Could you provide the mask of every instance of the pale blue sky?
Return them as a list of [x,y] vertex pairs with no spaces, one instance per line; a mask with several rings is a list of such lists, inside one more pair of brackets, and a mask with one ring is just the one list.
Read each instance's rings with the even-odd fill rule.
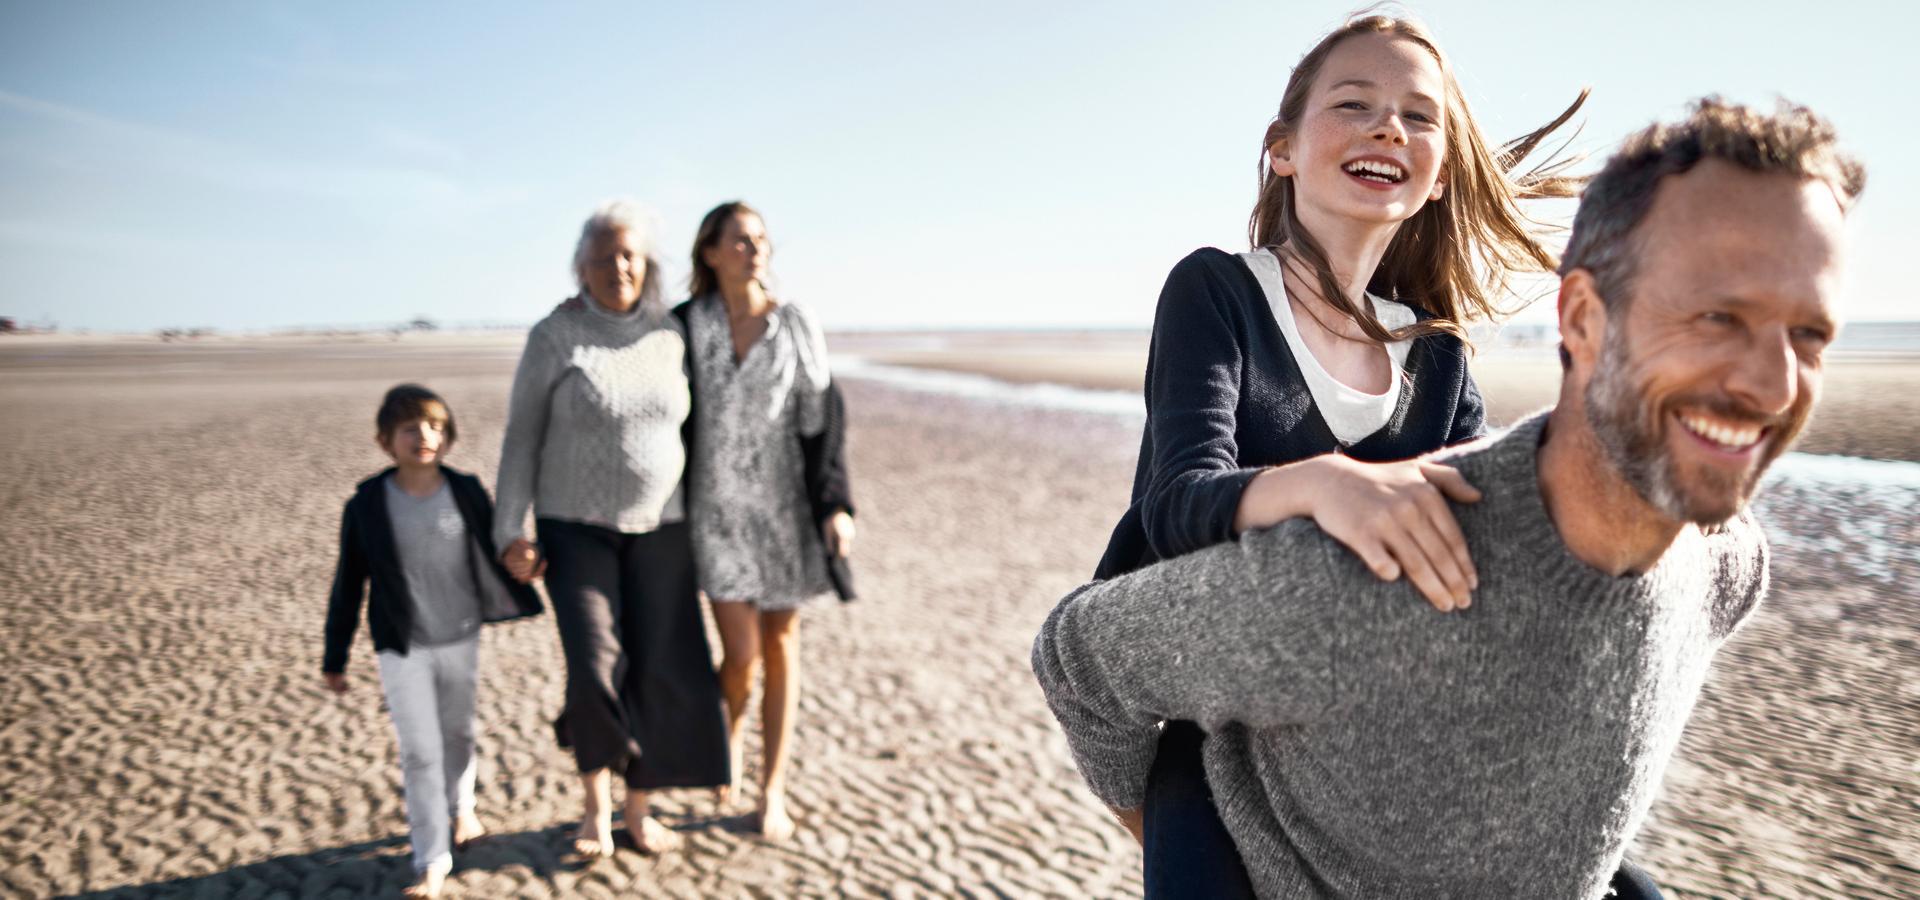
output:
[[[985,2],[958,4],[500,4],[0,2],[0,314],[100,331],[207,325],[229,329],[384,323],[423,314],[445,322],[530,322],[573,289],[567,264],[580,221],[604,197],[631,196],[658,210],[661,248],[678,294],[693,226],[713,203],[743,197],[766,212],[782,294],[811,305],[831,327],[1146,326],[1167,268],[1197,245],[1241,248],[1261,135],[1295,60],[1354,6],[1339,2],[1042,4]],[[1777,92],[1824,112],[1871,169],[1868,195],[1856,215],[1854,318],[1920,318],[1910,277],[1896,261],[1920,244],[1920,224],[1897,211],[1920,205],[1920,175],[1901,163],[1920,133],[1907,93],[1920,81],[1909,13],[1892,3],[1630,2],[1599,4],[1409,3],[1440,37],[1489,136],[1501,141],[1555,115],[1584,84],[1594,87],[1580,148],[1602,155],[1622,135],[1708,91],[1765,103]]]

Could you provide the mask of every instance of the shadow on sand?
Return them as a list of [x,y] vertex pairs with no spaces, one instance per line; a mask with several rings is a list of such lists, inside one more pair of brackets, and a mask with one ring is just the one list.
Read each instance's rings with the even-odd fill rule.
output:
[[[404,834],[386,838],[296,855],[284,855],[211,874],[62,896],[62,900],[124,900],[128,898],[159,898],[396,897],[414,879]],[[549,893],[560,889],[552,883],[555,873],[578,871],[593,865],[572,851],[572,823],[538,830],[489,834],[456,854],[452,877],[456,882],[463,872],[519,868],[528,873],[528,881],[543,881]],[[679,832],[694,832],[715,829],[748,836],[757,833],[753,815],[663,817]],[[618,828],[616,838],[624,852],[637,852],[625,827]]]

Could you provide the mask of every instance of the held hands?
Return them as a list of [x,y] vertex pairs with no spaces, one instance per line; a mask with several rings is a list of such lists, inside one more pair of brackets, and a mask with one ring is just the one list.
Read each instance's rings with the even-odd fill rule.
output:
[[1328,454],[1262,472],[1248,485],[1234,524],[1241,530],[1271,526],[1283,519],[1305,514],[1313,518],[1324,532],[1352,550],[1380,579],[1390,581],[1406,575],[1431,605],[1442,612],[1469,607],[1478,579],[1461,530],[1446,502],[1476,503],[1482,496],[1456,469],[1440,463],[1419,459],[1388,463],[1365,463],[1337,454]]
[[322,678],[325,688],[334,694],[345,694],[348,690],[348,683],[344,673],[338,673],[322,672]]
[[522,583],[527,583],[542,576],[546,570],[546,562],[533,544],[522,538],[515,538],[502,553],[501,560],[510,575]]
[[846,558],[850,555],[856,531],[852,516],[846,510],[839,510],[822,523],[823,540],[829,552],[841,558]]

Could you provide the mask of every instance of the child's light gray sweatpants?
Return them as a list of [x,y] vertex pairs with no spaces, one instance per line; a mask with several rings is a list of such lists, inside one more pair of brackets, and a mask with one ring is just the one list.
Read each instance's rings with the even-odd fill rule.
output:
[[382,686],[397,735],[415,872],[451,870],[451,818],[473,810],[475,777],[475,691],[479,640],[477,636],[438,646],[411,646],[405,656],[390,650],[378,653]]

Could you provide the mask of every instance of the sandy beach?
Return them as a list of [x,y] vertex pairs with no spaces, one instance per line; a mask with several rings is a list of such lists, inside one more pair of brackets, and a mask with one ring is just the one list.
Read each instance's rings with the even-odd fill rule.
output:
[[[344,699],[323,693],[317,676],[339,508],[356,481],[385,464],[371,439],[377,397],[398,380],[424,381],[449,398],[463,435],[448,462],[492,482],[518,334],[354,340],[0,341],[0,589],[0,895],[30,897],[392,897],[410,876],[398,767],[367,638],[358,636]],[[1090,572],[1125,501],[1140,429],[1137,417],[929,391],[848,367],[852,464],[859,510],[861,601],[808,611],[802,630],[808,668],[790,788],[800,836],[769,845],[701,790],[663,793],[662,818],[689,836],[687,852],[655,859],[629,850],[588,866],[565,857],[580,798],[570,761],[549,738],[564,673],[550,616],[486,629],[482,643],[480,810],[495,834],[456,861],[454,897],[1137,897],[1140,852],[1084,789],[1027,669],[1028,645],[1047,610]],[[1775,545],[1773,594],[1722,654],[1650,821],[1631,851],[1673,897],[1906,897],[1920,893],[1920,592],[1919,480],[1894,467],[1882,482],[1800,476],[1769,487],[1761,508]],[[979,334],[933,343],[849,334],[830,338],[837,353],[869,361],[1137,391],[1137,338],[1091,335],[1085,358]],[[1833,376],[1828,404],[1805,448],[1895,459],[1920,459],[1920,376],[1911,367]],[[1540,404],[1524,391],[1552,386],[1551,358],[1481,376],[1496,418]],[[1885,393],[1842,400],[1841,382],[1854,378]]]

